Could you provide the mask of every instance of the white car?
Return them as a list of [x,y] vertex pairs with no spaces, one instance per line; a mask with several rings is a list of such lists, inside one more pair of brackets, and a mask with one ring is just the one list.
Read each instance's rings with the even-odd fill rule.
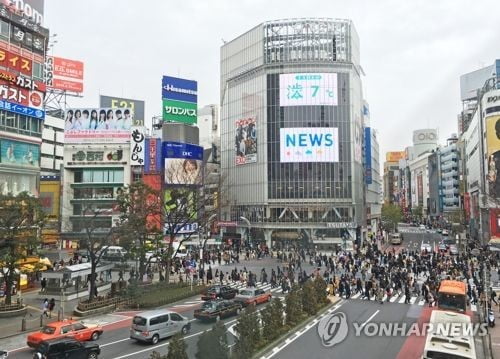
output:
[[419,226],[419,229],[424,230],[426,230],[426,226],[422,224]]
[[145,257],[146,261],[152,263],[156,263],[158,260],[158,256],[155,252],[151,251],[149,251],[145,253]]
[[449,250],[450,250],[450,254],[453,255],[458,255],[458,249],[456,245],[450,245]]
[[444,229],[443,229],[441,234],[443,235],[441,236],[448,236],[449,234],[448,230]]
[[430,243],[423,242],[421,245],[421,252],[424,252],[425,251],[429,253],[432,252],[432,248],[430,244]]

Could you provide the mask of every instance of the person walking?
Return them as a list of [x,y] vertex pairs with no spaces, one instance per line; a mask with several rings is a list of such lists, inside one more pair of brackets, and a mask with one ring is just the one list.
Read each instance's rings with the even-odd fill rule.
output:
[[52,317],[52,313],[55,307],[55,299],[53,298],[51,298],[48,304],[49,316],[50,317]]
[[47,298],[45,298],[42,305],[43,314],[41,314],[47,317],[49,317],[48,313],[49,303]]
[[41,283],[41,292],[44,293],[46,289],[47,282],[46,278],[42,278]]

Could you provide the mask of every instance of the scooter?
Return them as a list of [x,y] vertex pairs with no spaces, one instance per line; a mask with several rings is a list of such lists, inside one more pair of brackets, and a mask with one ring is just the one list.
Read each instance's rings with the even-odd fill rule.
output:
[[494,327],[495,325],[495,316],[492,310],[488,310],[488,323],[489,327]]

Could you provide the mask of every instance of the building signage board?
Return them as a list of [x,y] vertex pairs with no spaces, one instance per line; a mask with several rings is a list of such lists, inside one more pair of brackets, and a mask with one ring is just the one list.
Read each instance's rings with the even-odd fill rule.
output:
[[371,162],[372,164],[371,141],[371,128],[367,127],[365,129],[365,183],[369,185],[370,184],[372,184],[372,167]]
[[280,128],[280,163],[301,162],[339,162],[338,128]]
[[197,104],[197,81],[190,80],[167,76],[163,76],[162,83],[162,99],[166,99],[187,102],[193,103]]
[[32,167],[34,168],[39,167],[40,157],[40,146],[35,144],[16,141],[4,139],[0,139],[0,162],[4,165],[12,165],[26,167]]
[[256,118],[247,118],[245,119],[240,119],[235,122],[236,133],[235,137],[236,149],[236,165],[238,165],[257,162],[257,143]]
[[387,152],[386,155],[386,161],[389,162],[400,162],[398,161],[406,158],[406,152],[404,151],[393,151],[391,152]]
[[316,106],[321,105],[332,106],[336,106],[338,102],[337,77],[337,73],[293,73],[289,74],[280,74],[279,80],[280,84],[280,106]]
[[80,165],[83,163],[88,164],[99,164],[120,163],[124,163],[123,151],[122,149],[108,150],[97,150],[87,151],[82,149],[75,151],[71,155],[71,160],[66,164],[71,165],[77,164]]
[[3,100],[0,99],[0,110],[4,110],[27,116],[32,117],[43,120],[45,117],[45,111],[29,107]]
[[46,86],[43,82],[37,81],[25,76],[21,75],[17,75],[11,72],[4,70],[0,70],[0,83],[4,82],[10,85],[18,86],[23,89],[31,90],[35,90],[43,92],[46,92]]
[[328,228],[337,229],[352,228],[356,228],[356,224],[352,222],[329,222],[331,223],[326,223],[326,227]]
[[129,143],[131,127],[133,120],[133,112],[127,109],[95,108],[67,109],[65,116],[65,143]]
[[500,198],[500,116],[489,116],[485,118],[486,126],[486,134],[488,166],[488,170],[487,179],[489,196],[495,198]]
[[165,167],[165,183],[170,184],[201,185],[202,179],[203,147],[196,145],[174,142],[163,142],[162,150]]
[[[46,85],[51,88],[60,90],[80,93],[83,92],[84,66],[83,62],[59,57],[48,56],[46,59],[45,68]],[[106,108],[111,106],[102,106]]]
[[19,12],[17,13],[23,14],[23,18],[28,19],[32,22],[39,25],[43,24],[44,16],[44,0],[2,0],[2,7],[7,6],[7,8],[14,12]]
[[161,143],[161,139],[157,138],[147,138],[145,141],[146,150],[146,154],[144,160],[144,172],[149,174],[150,173],[154,173],[161,170],[162,164],[162,156]]
[[163,120],[168,121],[179,122],[189,124],[195,124],[197,121],[197,104],[188,102],[178,101],[166,99],[163,99],[163,104],[162,108]]
[[130,164],[134,166],[144,166],[145,148],[145,127],[133,126],[131,129],[131,137],[130,141],[131,145],[130,154]]
[[[183,225],[177,224],[175,230],[174,228],[174,233],[177,234],[186,234],[193,233],[198,231],[198,223],[193,222],[195,223],[190,223]],[[169,228],[171,226],[165,225],[164,234],[168,234]]]
[[0,99],[12,102],[28,107],[39,110],[43,110],[43,102],[44,94],[39,91],[24,89],[11,85],[0,85]]
[[134,126],[143,126],[145,117],[145,101],[131,99],[100,95],[100,107],[123,108],[128,108],[134,111]]

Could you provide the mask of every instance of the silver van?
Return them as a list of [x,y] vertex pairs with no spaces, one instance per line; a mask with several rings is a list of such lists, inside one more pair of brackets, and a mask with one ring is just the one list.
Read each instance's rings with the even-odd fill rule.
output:
[[155,310],[153,311],[149,311],[138,314],[133,318],[132,325],[130,332],[130,338],[145,342],[149,342],[156,345],[160,339],[166,338],[174,335],[178,333],[187,334],[191,327],[189,319],[175,312],[167,310]]

